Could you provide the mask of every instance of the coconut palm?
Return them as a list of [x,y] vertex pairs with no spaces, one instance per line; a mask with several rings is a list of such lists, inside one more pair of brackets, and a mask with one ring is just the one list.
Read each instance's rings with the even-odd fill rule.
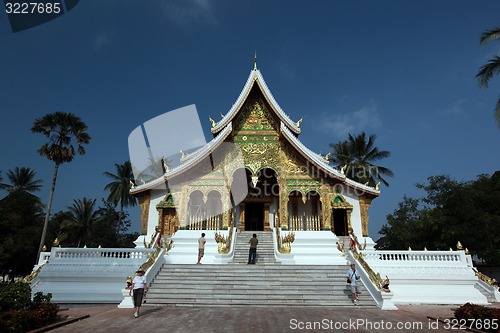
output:
[[95,204],[96,200],[94,199],[83,198],[83,200],[79,199],[75,200],[72,206],[68,207],[68,218],[61,223],[61,230],[64,234],[73,235],[76,237],[77,247],[80,247],[82,240],[85,240],[93,223],[97,221],[99,217],[98,211],[95,210]]
[[[500,73],[500,56],[494,56],[484,65],[480,69],[476,77],[478,81],[480,87],[487,88],[490,80],[494,74]],[[487,31],[482,34],[480,40],[480,45],[486,45],[489,41],[500,39],[500,26],[495,28]],[[500,127],[500,97],[497,101],[495,111],[495,118],[499,127]]]
[[353,159],[353,157],[351,154],[349,143],[346,141],[339,141],[338,143],[334,144],[330,144],[330,146],[333,150],[334,153],[330,156],[329,161],[333,163],[335,165],[340,167],[341,168],[351,163]]
[[55,166],[46,214],[38,254],[38,256],[41,251],[45,241],[54,191],[56,183],[59,166],[65,163],[71,162],[74,158],[76,153],[82,156],[85,152],[84,144],[88,144],[91,139],[90,135],[86,132],[87,126],[80,118],[75,115],[70,113],[58,112],[46,115],[42,118],[36,119],[31,129],[32,133],[40,133],[50,140],[38,150],[40,155],[45,157],[54,162]]
[[390,151],[380,150],[374,145],[376,135],[370,135],[367,140],[365,131],[360,134],[353,137],[350,133],[347,141],[329,145],[333,148],[331,160],[339,167],[346,166],[345,174],[349,178],[361,183],[373,186],[379,182],[385,185],[390,186],[384,176],[392,177],[393,173],[390,169],[373,164],[376,161],[390,156]]
[[119,204],[120,206],[117,229],[117,234],[119,234],[121,226],[121,222],[124,214],[124,208],[127,207],[136,205],[136,198],[130,194],[130,187],[134,178],[130,161],[126,161],[123,165],[115,164],[116,173],[114,174],[110,172],[104,172],[105,176],[112,179],[113,181],[107,184],[104,189],[109,191],[108,201],[112,202],[115,206]]
[[2,183],[0,186],[10,192],[25,192],[31,194],[41,190],[42,179],[35,179],[36,175],[36,172],[26,167],[17,167],[13,170],[8,170],[7,174],[10,184]]

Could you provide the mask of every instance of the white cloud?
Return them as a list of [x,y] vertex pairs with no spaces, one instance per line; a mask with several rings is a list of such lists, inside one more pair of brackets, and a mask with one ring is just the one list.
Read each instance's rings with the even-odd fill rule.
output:
[[379,128],[383,125],[377,110],[378,108],[377,104],[372,101],[369,104],[359,109],[352,112],[325,114],[319,117],[319,121],[317,124],[316,129],[322,132],[335,135],[339,138],[345,138],[348,133],[354,134],[366,130]]
[[163,3],[163,9],[169,20],[178,25],[185,27],[189,25],[202,22],[214,25],[218,24],[213,12],[213,6],[209,0],[165,0]]
[[454,102],[451,106],[440,111],[440,113],[446,116],[451,116],[467,118],[467,114],[464,107],[466,102],[467,101],[462,99]]
[[94,49],[98,50],[107,45],[111,43],[111,37],[109,33],[103,32],[104,33],[100,33],[95,37],[94,42]]

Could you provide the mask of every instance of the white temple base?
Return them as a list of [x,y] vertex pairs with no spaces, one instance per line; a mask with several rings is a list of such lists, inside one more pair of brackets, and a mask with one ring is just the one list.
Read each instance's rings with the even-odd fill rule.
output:
[[131,295],[130,294],[130,289],[122,289],[122,293],[123,299],[119,305],[118,304],[118,308],[134,308],[133,299]]
[[[291,231],[295,233],[295,240],[291,245],[291,250],[290,255],[292,255],[294,264],[299,265],[343,265],[347,264],[347,260],[339,250],[337,246],[338,238],[330,231]],[[289,231],[281,231],[281,237],[289,233]]]
[[[215,239],[215,230],[178,230],[172,238],[173,242],[173,246],[168,253],[165,259],[166,264],[196,264],[198,257],[198,240],[201,236],[201,233],[205,233],[205,237],[206,241],[204,255],[201,261],[202,264],[217,264],[227,262],[224,255],[219,255],[218,250],[218,245]],[[228,230],[216,231],[227,238],[229,232]]]

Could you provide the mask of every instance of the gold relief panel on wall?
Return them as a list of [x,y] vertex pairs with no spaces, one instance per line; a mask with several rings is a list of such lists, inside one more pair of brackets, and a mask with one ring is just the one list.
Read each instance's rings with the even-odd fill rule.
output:
[[287,175],[308,175],[307,165],[303,161],[303,159],[299,158],[286,143],[282,143],[282,149],[279,151],[283,169]]

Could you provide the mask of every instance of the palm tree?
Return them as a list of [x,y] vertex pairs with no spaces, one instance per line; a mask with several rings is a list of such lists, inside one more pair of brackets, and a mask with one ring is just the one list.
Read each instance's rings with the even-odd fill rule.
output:
[[333,150],[334,153],[332,155],[329,159],[329,161],[338,166],[341,168],[351,163],[353,159],[353,157],[351,154],[349,143],[346,141],[339,141],[338,143],[334,144],[330,144],[330,146]]
[[2,175],[1,174],[2,171],[0,171],[0,189],[5,189],[5,184],[2,183],[3,179]]
[[[40,119],[36,119],[31,129],[32,133],[41,133],[50,140],[38,150],[40,155],[45,157],[54,162],[55,166],[46,214],[37,258],[41,251],[45,241],[54,191],[56,183],[58,170],[60,165],[71,162],[74,159],[76,152],[80,155],[86,154],[83,144],[88,144],[91,139],[90,135],[86,132],[87,126],[80,118],[70,113],[57,112],[55,113],[46,115]],[[75,152],[75,145],[77,149]]]
[[118,219],[117,234],[119,234],[121,226],[121,222],[124,214],[123,212],[125,207],[134,206],[136,205],[136,198],[130,194],[130,185],[133,181],[134,178],[130,161],[126,161],[123,165],[115,164],[116,172],[115,174],[105,171],[104,175],[112,179],[113,181],[107,184],[104,189],[110,192],[107,200],[111,202],[115,205],[120,204],[120,211]]
[[[487,88],[490,80],[494,74],[500,73],[500,56],[495,56],[489,60],[489,62],[482,66],[476,76],[480,87]],[[495,28],[487,31],[482,34],[480,40],[480,45],[486,45],[489,41],[500,39],[500,26]],[[500,127],[500,97],[497,101],[495,109],[495,118],[498,126]]]
[[85,240],[88,234],[89,230],[93,223],[97,221],[99,217],[98,211],[95,210],[95,204],[96,200],[89,199],[84,197],[83,200],[75,200],[72,206],[68,208],[68,219],[64,220],[61,224],[61,230],[68,234],[72,234],[76,235],[77,241],[77,247],[80,247],[82,240]]
[[31,194],[41,190],[41,186],[42,180],[37,178],[35,181],[36,172],[26,167],[16,167],[13,172],[12,170],[7,171],[7,176],[11,184],[0,184],[1,187],[8,190],[10,192],[25,192]]
[[346,167],[345,173],[347,177],[361,183],[373,186],[377,183],[380,182],[389,187],[389,185],[384,176],[393,177],[393,172],[387,168],[373,164],[376,161],[390,156],[390,152],[385,150],[381,151],[374,144],[377,135],[370,135],[367,141],[366,132],[363,132],[356,136],[349,134],[348,140],[330,145],[333,148],[331,160],[339,167]]

